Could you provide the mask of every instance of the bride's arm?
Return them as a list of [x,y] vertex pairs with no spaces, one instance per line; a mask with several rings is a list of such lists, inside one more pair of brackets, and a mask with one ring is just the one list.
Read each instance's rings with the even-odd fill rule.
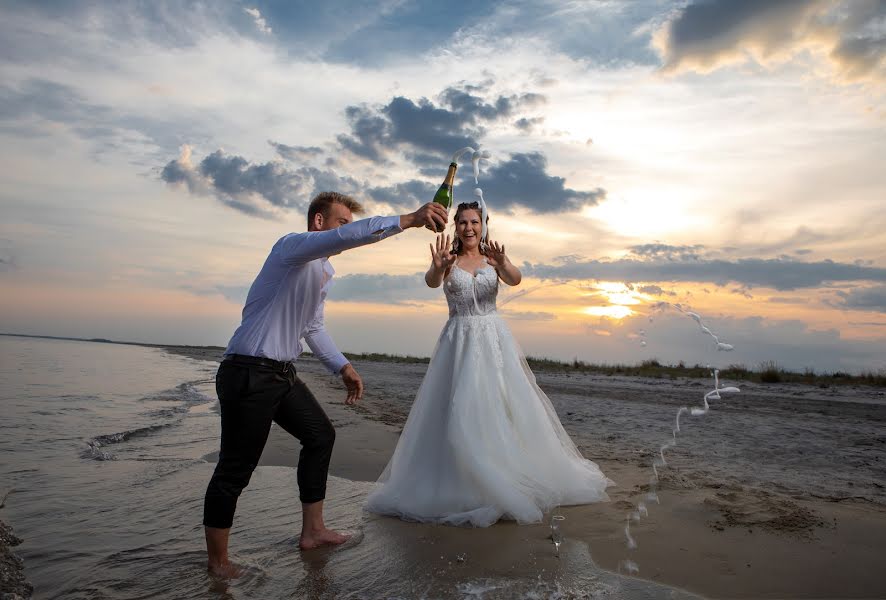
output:
[[425,275],[425,281],[428,287],[435,288],[440,286],[445,276],[445,269],[441,270],[436,268],[433,261]]
[[512,264],[510,260],[505,253],[505,247],[497,242],[490,241],[487,246],[486,255],[487,262],[494,267],[500,279],[509,286],[514,286],[519,285],[522,280],[522,275],[518,268]]
[[449,252],[450,244],[449,236],[437,235],[436,248],[434,244],[430,244],[432,259],[431,265],[425,275],[425,281],[428,286],[432,288],[436,288],[440,286],[444,278],[455,258],[456,257]]

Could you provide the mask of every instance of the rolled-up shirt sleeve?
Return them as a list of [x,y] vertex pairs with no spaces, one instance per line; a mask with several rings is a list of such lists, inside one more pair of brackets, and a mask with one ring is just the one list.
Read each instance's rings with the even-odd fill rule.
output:
[[382,217],[375,216],[350,223],[331,230],[291,234],[282,238],[280,250],[284,262],[291,265],[302,264],[318,258],[333,256],[346,250],[377,242],[403,231],[399,224],[400,216]]
[[324,316],[324,303],[320,304],[316,316],[309,326],[304,335],[305,340],[315,357],[319,359],[330,372],[334,374],[338,374],[344,366],[350,362],[338,349],[329,334],[325,329]]

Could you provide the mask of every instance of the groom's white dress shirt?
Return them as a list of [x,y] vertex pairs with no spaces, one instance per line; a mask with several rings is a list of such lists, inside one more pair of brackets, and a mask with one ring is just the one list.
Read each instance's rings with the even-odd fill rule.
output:
[[338,373],[348,361],[336,347],[324,326],[324,308],[326,296],[335,271],[327,258],[349,249],[379,241],[402,231],[399,225],[399,216],[387,217],[371,217],[330,230],[288,234],[277,241],[250,289],[242,314],[242,322],[228,344],[225,355],[237,354],[268,358],[280,361],[295,361],[302,351],[301,339],[304,338],[314,354],[332,373]]

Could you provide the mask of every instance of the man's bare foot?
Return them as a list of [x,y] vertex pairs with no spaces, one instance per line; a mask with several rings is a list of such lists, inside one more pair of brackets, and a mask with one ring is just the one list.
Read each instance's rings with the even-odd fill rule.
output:
[[349,540],[352,536],[343,534],[324,528],[319,530],[308,533],[302,533],[299,543],[300,550],[310,550],[325,546],[336,545],[342,544]]
[[208,572],[213,576],[225,579],[235,579],[241,577],[244,573],[243,569],[234,563],[227,561],[218,564],[208,563]]

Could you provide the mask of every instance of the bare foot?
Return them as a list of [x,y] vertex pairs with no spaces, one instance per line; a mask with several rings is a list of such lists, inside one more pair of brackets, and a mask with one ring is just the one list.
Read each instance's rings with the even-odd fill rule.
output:
[[299,544],[300,550],[310,550],[325,546],[335,545],[339,545],[349,540],[351,536],[343,534],[324,528],[307,534],[302,532]]
[[243,569],[234,563],[228,561],[218,564],[208,564],[208,570],[211,575],[224,579],[235,579],[241,577],[244,573]]

